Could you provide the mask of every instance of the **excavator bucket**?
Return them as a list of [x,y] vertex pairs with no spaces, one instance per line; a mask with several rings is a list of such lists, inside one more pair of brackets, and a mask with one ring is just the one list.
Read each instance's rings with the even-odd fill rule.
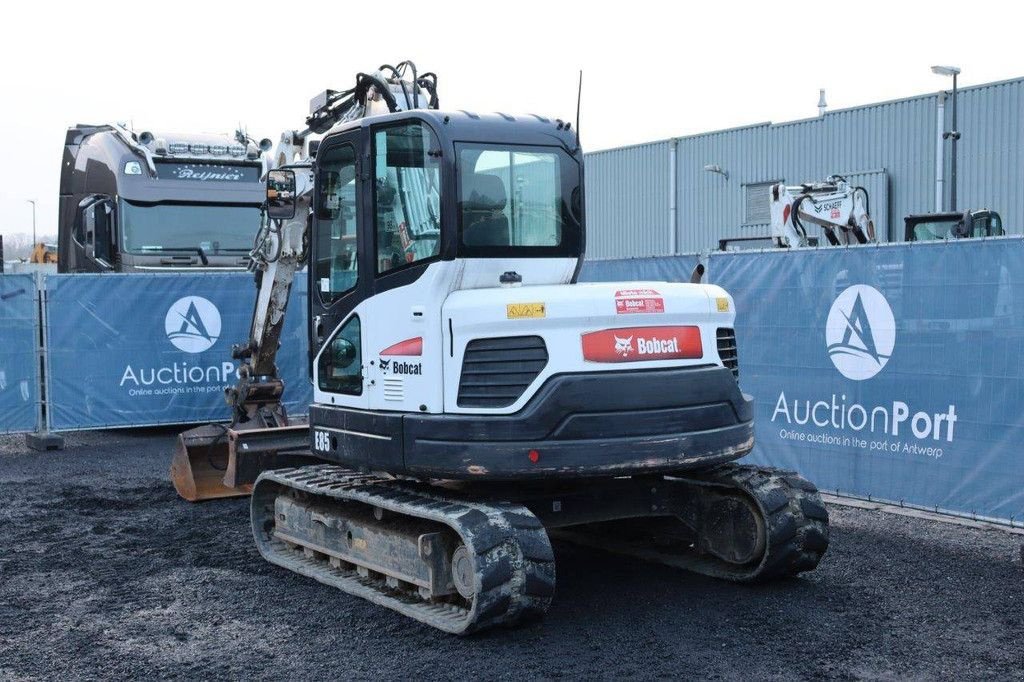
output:
[[309,425],[304,419],[293,419],[289,425],[276,427],[257,427],[252,421],[245,425],[232,427],[225,424],[207,424],[184,432],[179,435],[170,470],[171,479],[179,495],[190,502],[249,495],[252,491],[252,485],[261,472],[268,469],[303,465],[316,460],[309,451]]
[[232,429],[221,424],[207,424],[181,433],[178,438],[170,469],[171,479],[179,495],[191,502],[230,497],[246,496],[251,493],[252,485],[229,487],[224,481],[231,458],[229,437]]

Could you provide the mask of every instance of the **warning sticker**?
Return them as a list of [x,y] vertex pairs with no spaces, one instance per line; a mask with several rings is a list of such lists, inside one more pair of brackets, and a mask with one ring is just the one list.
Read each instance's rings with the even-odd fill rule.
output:
[[660,293],[652,289],[628,289],[617,291],[615,295],[616,313],[621,314],[648,313],[665,313],[664,301]]
[[507,319],[537,318],[544,318],[546,315],[545,308],[545,304],[541,302],[535,303],[525,303],[507,304]]

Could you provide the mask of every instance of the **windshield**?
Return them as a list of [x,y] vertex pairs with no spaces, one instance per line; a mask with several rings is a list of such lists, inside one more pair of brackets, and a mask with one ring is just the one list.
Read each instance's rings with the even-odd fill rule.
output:
[[460,184],[459,193],[461,250],[467,256],[545,256],[554,255],[575,256],[579,254],[581,227],[579,167],[575,160],[560,148],[503,147],[487,145],[460,145],[459,150]]
[[914,226],[914,240],[918,241],[939,240],[949,238],[951,229],[957,224],[958,219],[947,219],[949,220],[933,221],[919,223]]
[[191,205],[181,204],[137,204],[123,200],[120,205],[120,212],[123,240],[122,251],[136,253],[172,251],[179,249],[193,252],[199,247],[207,256],[222,253],[247,253],[251,248],[260,224],[260,212],[257,206],[218,205],[212,204]]

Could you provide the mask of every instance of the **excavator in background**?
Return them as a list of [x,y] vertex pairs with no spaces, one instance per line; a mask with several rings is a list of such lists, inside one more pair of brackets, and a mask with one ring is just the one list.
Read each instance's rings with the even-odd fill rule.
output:
[[29,258],[29,262],[35,264],[52,264],[56,265],[58,261],[58,247],[54,244],[47,244],[43,242],[38,242],[33,248]]
[[[740,390],[733,299],[721,288],[696,282],[576,283],[584,253],[583,152],[571,124],[556,118],[439,110],[434,79],[407,62],[358,76],[355,88],[316,99],[301,140],[312,163],[288,152],[267,176],[266,220],[255,250],[258,293],[250,341],[236,350],[247,366],[234,393],[235,427],[211,426],[206,443],[183,440],[174,462],[186,467],[220,456],[223,489],[251,490],[251,525],[258,549],[268,561],[450,633],[462,634],[539,618],[549,608],[556,584],[552,536],[733,581],[750,582],[794,575],[815,568],[828,545],[828,515],[814,486],[794,473],[734,463],[753,449],[753,400]],[[282,386],[270,369],[291,280],[285,274],[306,260],[313,397],[308,424],[283,437],[273,412]]]
[[854,244],[863,244],[875,241],[874,224],[869,211],[869,195],[863,187],[850,185],[841,175],[831,175],[824,182],[806,183],[794,186],[776,184],[771,187],[769,199],[771,234],[775,245],[782,248],[808,246],[809,238],[804,222],[820,226],[828,242],[832,246]]

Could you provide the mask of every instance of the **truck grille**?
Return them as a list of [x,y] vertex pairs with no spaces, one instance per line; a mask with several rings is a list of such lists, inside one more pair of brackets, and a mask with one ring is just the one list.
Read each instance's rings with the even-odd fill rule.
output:
[[736,341],[734,329],[730,328],[719,328],[716,333],[718,354],[724,366],[730,369],[737,379],[739,374],[738,365],[738,358]]
[[458,407],[478,407],[495,408],[506,407],[516,402],[547,364],[548,356],[543,338],[536,336],[522,336],[481,339],[468,342],[464,356],[457,400]]

